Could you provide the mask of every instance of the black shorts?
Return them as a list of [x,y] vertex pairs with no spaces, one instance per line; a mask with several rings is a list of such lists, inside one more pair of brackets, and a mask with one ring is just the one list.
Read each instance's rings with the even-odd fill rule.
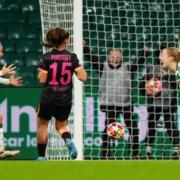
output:
[[42,119],[49,120],[53,117],[57,120],[62,121],[63,121],[67,120],[70,114],[71,108],[71,103],[70,105],[60,106],[54,106],[43,103],[40,103],[37,108],[37,116]]

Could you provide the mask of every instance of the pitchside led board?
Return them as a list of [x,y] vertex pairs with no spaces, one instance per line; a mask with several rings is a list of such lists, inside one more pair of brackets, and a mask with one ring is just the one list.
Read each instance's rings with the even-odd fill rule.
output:
[[[21,149],[21,155],[16,158],[19,159],[37,159],[36,138],[37,121],[36,114],[36,106],[38,102],[41,92],[41,88],[1,88],[0,99],[0,110],[3,115],[4,128],[5,136],[5,142],[6,146],[15,149]],[[84,141],[85,151],[84,157],[89,158],[93,155],[99,154],[99,151],[93,151],[92,155],[92,149],[100,149],[101,143],[101,133],[104,127],[104,114],[99,111],[99,103],[98,96],[89,96],[84,98],[85,107],[84,114],[85,137]],[[147,111],[145,105],[139,105],[134,108],[137,119],[139,123],[140,135],[140,140],[142,143],[144,139],[147,132]],[[166,133],[163,124],[163,120],[162,118],[158,125],[158,130],[159,136],[162,136],[162,133]],[[180,128],[180,119],[177,123],[179,130]],[[167,138],[167,144],[170,144],[168,138]],[[180,114],[180,108],[177,113]],[[118,118],[122,121],[121,117]],[[127,138],[128,134],[124,137]],[[94,134],[92,137],[92,133]]]

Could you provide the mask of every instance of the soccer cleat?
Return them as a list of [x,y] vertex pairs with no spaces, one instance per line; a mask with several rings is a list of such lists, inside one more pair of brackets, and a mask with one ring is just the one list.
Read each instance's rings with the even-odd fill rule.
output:
[[66,144],[69,150],[69,153],[71,157],[71,159],[76,159],[77,157],[77,150],[73,142],[71,141],[73,140],[68,139],[66,142]]
[[176,160],[178,160],[180,156],[179,155],[179,147],[174,147],[173,146],[172,151],[171,159]]
[[0,155],[0,159],[4,159],[10,157],[15,157],[20,154],[20,151],[18,150],[5,150],[1,152]]
[[148,146],[146,148],[146,157],[147,159],[151,159],[151,148],[152,147]]
[[47,158],[43,156],[41,156],[37,158],[37,161],[47,161]]

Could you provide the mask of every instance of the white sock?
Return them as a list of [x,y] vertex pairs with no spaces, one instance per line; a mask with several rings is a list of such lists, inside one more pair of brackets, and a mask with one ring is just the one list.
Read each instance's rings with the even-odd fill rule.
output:
[[3,131],[3,127],[0,127],[0,151],[1,153],[4,149],[4,140]]

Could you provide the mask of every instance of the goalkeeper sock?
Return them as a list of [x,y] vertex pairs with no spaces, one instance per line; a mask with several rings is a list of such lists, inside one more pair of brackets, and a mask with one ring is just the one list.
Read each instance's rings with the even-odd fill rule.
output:
[[46,145],[48,144],[39,144],[37,145],[38,147],[38,153],[40,157],[45,157]]
[[64,138],[65,144],[67,140],[70,139],[71,139],[71,135],[70,132],[64,132],[62,135],[63,140]]
[[0,153],[4,151],[4,142],[3,131],[3,127],[1,123],[0,126]]

